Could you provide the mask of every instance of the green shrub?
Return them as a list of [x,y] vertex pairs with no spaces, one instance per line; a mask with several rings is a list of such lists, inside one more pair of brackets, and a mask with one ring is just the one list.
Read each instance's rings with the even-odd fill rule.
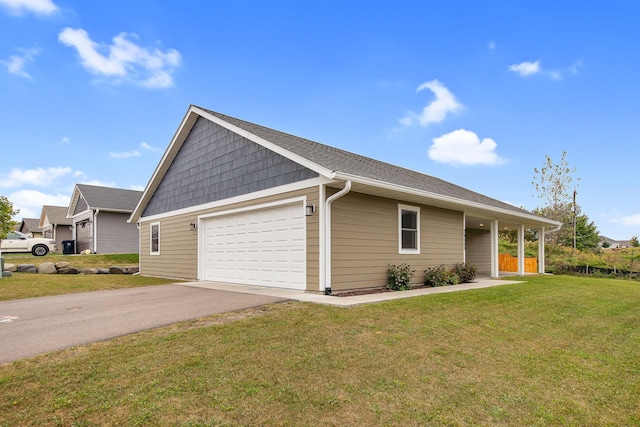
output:
[[459,283],[466,283],[473,282],[475,279],[477,271],[477,267],[475,265],[467,263],[457,263],[452,271],[459,277]]
[[443,286],[454,285],[459,283],[459,278],[457,274],[447,269],[444,265],[439,265],[441,266],[432,267],[425,269],[425,285],[434,287]]
[[415,273],[415,270],[411,270],[410,265],[406,264],[394,265],[390,265],[388,269],[388,281],[387,288],[393,290],[406,290],[410,289],[410,282],[413,277]]

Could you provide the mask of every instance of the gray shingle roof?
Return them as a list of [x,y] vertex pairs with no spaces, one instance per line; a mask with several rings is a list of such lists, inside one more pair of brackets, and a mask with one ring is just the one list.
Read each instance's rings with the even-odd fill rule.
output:
[[89,208],[94,209],[114,210],[119,211],[132,212],[135,208],[142,195],[141,191],[121,189],[82,184],[77,184],[77,187],[84,198]]
[[39,219],[37,218],[23,218],[22,221],[28,232],[38,232],[42,231],[39,227]]
[[225,121],[329,170],[413,189],[451,197],[464,201],[473,202],[518,213],[530,213],[525,210],[453,184],[435,177],[356,154],[252,123],[199,107],[197,107]]
[[72,220],[66,217],[67,213],[68,207],[56,206],[46,205],[42,207],[44,211],[45,211],[50,224],[54,225],[72,225]]

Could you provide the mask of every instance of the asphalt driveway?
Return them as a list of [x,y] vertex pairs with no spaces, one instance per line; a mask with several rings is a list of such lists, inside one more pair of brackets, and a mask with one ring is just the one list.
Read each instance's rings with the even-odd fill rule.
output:
[[7,301],[0,301],[0,364],[20,359],[84,344],[107,340],[112,338],[174,323],[220,313],[249,308],[287,300],[280,297],[233,292],[180,285],[163,285],[146,287],[82,293]]

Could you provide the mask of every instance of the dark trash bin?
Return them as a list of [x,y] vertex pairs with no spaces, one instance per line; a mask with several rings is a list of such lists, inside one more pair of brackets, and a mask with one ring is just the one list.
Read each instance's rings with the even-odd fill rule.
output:
[[75,240],[66,240],[62,241],[63,250],[63,254],[65,255],[70,254],[75,254]]

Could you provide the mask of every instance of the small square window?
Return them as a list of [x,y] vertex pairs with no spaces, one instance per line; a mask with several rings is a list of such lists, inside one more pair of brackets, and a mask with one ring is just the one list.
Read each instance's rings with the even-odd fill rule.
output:
[[419,244],[420,240],[420,229],[419,225],[420,221],[419,216],[421,210],[417,207],[403,205],[399,205],[399,253],[420,253],[420,248]]

